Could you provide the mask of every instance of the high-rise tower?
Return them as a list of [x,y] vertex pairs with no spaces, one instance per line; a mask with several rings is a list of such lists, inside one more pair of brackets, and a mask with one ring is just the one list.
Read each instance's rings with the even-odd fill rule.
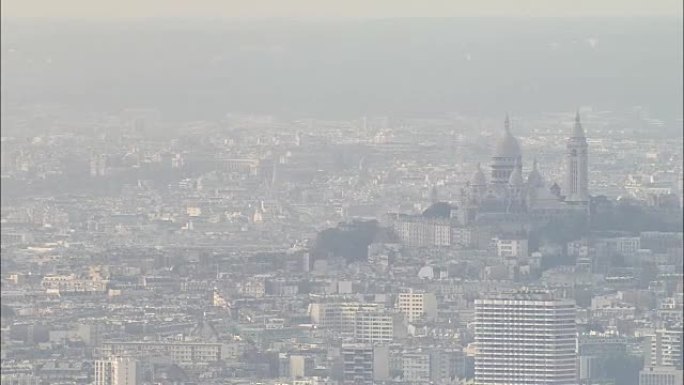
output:
[[585,204],[589,201],[588,184],[588,147],[584,131],[581,124],[579,110],[576,115],[572,136],[568,139],[566,149],[566,172],[565,201],[570,203]]
[[574,301],[565,299],[554,299],[549,293],[520,291],[516,293],[508,293],[488,298],[475,300],[475,342],[477,351],[475,357],[475,383],[481,385],[576,385],[576,310]]

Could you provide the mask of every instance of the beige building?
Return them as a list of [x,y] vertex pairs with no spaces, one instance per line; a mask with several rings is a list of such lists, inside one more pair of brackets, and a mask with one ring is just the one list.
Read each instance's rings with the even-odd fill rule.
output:
[[396,307],[404,313],[408,322],[414,322],[422,319],[430,321],[434,321],[437,317],[437,301],[434,293],[417,292],[412,290],[403,293],[399,293],[397,298]]
[[289,358],[289,363],[290,367],[289,369],[290,377],[294,379],[302,378],[310,376],[314,368],[314,361],[313,357],[303,354],[292,354]]

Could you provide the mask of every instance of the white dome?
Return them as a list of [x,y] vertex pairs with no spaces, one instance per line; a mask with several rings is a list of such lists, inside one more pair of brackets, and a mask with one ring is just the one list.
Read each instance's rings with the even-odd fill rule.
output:
[[505,123],[505,132],[503,137],[499,141],[496,146],[494,157],[509,158],[516,158],[521,156],[521,150],[518,142],[516,138],[511,134],[510,129],[510,122],[507,115]]

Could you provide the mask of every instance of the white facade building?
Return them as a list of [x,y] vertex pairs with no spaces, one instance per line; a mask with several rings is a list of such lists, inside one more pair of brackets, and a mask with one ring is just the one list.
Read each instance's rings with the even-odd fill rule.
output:
[[684,342],[684,331],[679,326],[674,328],[660,329],[654,331],[652,335],[647,337],[643,349],[645,353],[644,357],[645,361],[645,366],[650,366],[654,367],[658,366],[677,367],[681,368],[684,363],[684,359],[682,349]]
[[99,360],[95,361],[95,380],[94,385],[137,385],[141,383],[141,373],[139,361],[136,360],[130,357],[115,357],[105,360]]
[[396,338],[402,338],[407,336],[407,326],[405,322],[405,318],[403,313],[392,311],[364,311],[356,313],[355,328],[355,341],[362,343],[391,342]]
[[678,385],[684,383],[683,370],[670,367],[647,367],[640,371],[639,376],[639,385]]
[[554,299],[547,293],[518,292],[475,301],[475,340],[477,351],[475,358],[475,383],[482,385],[504,384],[511,385],[577,385],[577,364],[576,309],[574,301]]
[[510,257],[517,258],[525,258],[529,257],[528,242],[527,238],[517,239],[513,239],[499,238],[497,237],[493,239],[495,244],[498,256],[504,258]]
[[358,312],[368,311],[372,311],[378,308],[378,304],[374,303],[351,302],[317,302],[309,304],[309,314],[312,323],[331,331],[340,334],[345,337],[354,337],[356,322],[356,316]]

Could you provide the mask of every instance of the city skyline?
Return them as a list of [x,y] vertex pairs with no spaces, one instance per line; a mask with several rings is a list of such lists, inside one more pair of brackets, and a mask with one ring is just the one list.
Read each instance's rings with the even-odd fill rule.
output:
[[684,169],[681,2],[593,1],[312,1],[83,1],[7,0],[2,2],[0,180],[0,383],[14,385],[674,385],[684,378]]

